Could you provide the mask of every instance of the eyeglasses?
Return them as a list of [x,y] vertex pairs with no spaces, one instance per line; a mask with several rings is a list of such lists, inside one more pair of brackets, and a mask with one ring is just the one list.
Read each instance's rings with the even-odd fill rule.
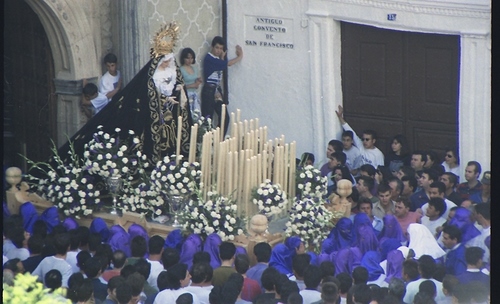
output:
[[445,157],[450,158],[454,157],[452,156],[454,155],[446,154]]
[[362,138],[363,141],[369,141],[372,139],[370,138]]

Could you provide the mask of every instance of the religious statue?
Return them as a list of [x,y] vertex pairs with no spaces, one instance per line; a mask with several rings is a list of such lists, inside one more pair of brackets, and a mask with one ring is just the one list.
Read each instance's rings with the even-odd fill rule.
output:
[[350,180],[342,179],[337,182],[337,188],[336,193],[333,193],[328,199],[328,203],[324,205],[327,209],[333,212],[343,212],[345,217],[350,217],[351,203],[347,199],[348,196],[352,194],[352,184]]

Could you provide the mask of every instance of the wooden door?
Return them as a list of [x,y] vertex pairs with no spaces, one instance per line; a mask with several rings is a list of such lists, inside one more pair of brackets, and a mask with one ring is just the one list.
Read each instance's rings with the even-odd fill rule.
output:
[[53,83],[54,73],[52,54],[47,36],[37,15],[24,1],[8,0],[4,2],[4,98],[4,141],[9,144],[4,146],[4,154],[7,158],[7,161],[4,156],[4,165],[14,165],[26,170],[23,159],[18,154],[22,154],[35,161],[47,161],[51,154],[51,139],[56,137],[56,104],[55,91]]
[[346,119],[360,136],[363,129],[374,129],[378,134],[377,146],[385,153],[390,149],[390,139],[397,134],[404,134],[408,139],[411,149],[434,150],[441,154],[445,147],[458,147],[458,111],[459,37],[433,34],[425,34],[388,30],[342,22],[341,28],[342,40],[342,79],[343,101]]

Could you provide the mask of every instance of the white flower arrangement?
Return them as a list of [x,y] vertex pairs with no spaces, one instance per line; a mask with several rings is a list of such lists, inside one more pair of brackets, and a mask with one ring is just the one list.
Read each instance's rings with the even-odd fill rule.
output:
[[321,176],[321,172],[317,169],[310,165],[297,169],[296,176],[296,186],[297,188],[296,193],[298,198],[302,198],[308,196],[314,196],[320,198],[327,194],[327,186],[328,182],[327,177]]
[[123,202],[122,206],[124,211],[135,212],[145,216],[158,216],[163,214],[164,201],[162,197],[156,190],[148,181],[144,181],[140,180],[134,187],[133,182],[130,187],[123,188],[123,193],[120,197],[121,202]]
[[156,167],[152,171],[150,177],[150,181],[155,190],[159,193],[163,193],[171,195],[183,195],[181,196],[189,195],[198,189],[202,187],[201,180],[202,173],[200,164],[198,162],[190,163],[186,161],[182,162],[182,155],[178,165],[176,162],[176,156],[172,155],[171,157],[166,156],[161,160],[156,163]]
[[289,212],[289,220],[286,224],[285,236],[298,236],[305,242],[306,248],[314,248],[314,250],[319,252],[321,246],[321,242],[327,237],[334,225],[332,221],[333,213],[324,207],[324,202],[321,198],[314,196],[307,196],[300,199],[296,198],[294,203]]
[[285,209],[288,203],[287,194],[281,190],[281,186],[278,184],[272,184],[270,179],[266,179],[260,186],[252,191],[252,202],[258,206],[259,212],[261,214],[263,214],[269,217],[270,216],[278,214]]
[[243,234],[245,230],[246,219],[237,215],[237,206],[233,200],[218,194],[215,192],[209,191],[207,194],[207,201],[203,200],[200,192],[197,193],[196,199],[191,199],[184,207],[180,216],[184,223],[184,228],[196,234],[200,234],[204,237],[214,232],[218,234],[224,242],[234,240],[235,236]]

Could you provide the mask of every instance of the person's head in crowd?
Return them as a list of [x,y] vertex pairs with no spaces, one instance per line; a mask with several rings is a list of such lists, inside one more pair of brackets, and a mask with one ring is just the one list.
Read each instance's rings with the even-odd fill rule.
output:
[[485,226],[490,226],[491,216],[491,203],[479,203],[474,206],[474,215],[477,222],[484,227]]
[[336,304],[339,297],[339,290],[336,284],[329,282],[327,282],[321,285],[321,298],[324,304]]
[[76,303],[90,303],[87,301],[93,301],[94,297],[94,289],[92,281],[90,278],[85,278],[74,282],[73,286],[69,285],[68,295],[72,295],[67,297]]
[[233,260],[235,256],[236,250],[236,246],[231,242],[223,241],[219,247],[219,255],[221,259],[221,261],[226,261]]
[[253,247],[253,252],[256,257],[258,263],[268,263],[270,259],[272,250],[272,247],[266,242],[261,242],[257,244]]
[[70,246],[70,238],[68,233],[63,233],[55,236],[54,241],[54,245],[56,253],[56,255],[65,256]]
[[376,170],[376,169],[373,165],[367,164],[363,164],[365,165],[360,166],[359,171],[360,171],[360,175],[368,176],[374,178],[375,178]]
[[89,243],[90,230],[88,227],[84,226],[79,226],[79,227],[75,229],[77,230],[80,236],[80,247],[78,247],[82,250],[86,250],[90,249],[87,247],[89,246],[88,241]]
[[[188,285],[191,277],[187,269],[187,265],[182,263],[178,263],[169,268],[166,272],[165,285],[161,290],[166,289],[176,290],[180,288]],[[158,277],[158,287],[160,290],[160,280]],[[160,273],[161,274],[164,272]]]
[[375,184],[375,181],[373,177],[367,176],[362,175],[357,178],[357,182],[355,186],[359,193],[362,195],[366,193],[371,192]]
[[37,255],[41,254],[44,246],[44,242],[43,238],[39,235],[32,235],[28,240],[28,249],[31,255]]
[[465,169],[465,178],[467,182],[472,182],[478,180],[482,169],[481,170],[481,165],[476,161],[469,161]]
[[362,138],[364,148],[367,149],[373,149],[375,148],[375,144],[377,139],[377,132],[371,129],[366,129],[362,131],[362,135],[361,140]]
[[466,199],[461,202],[460,207],[467,208],[465,209],[469,209],[473,208],[473,203],[470,199]]
[[338,287],[339,287],[339,293],[342,294],[347,294],[347,293],[353,284],[353,281],[351,277],[348,273],[343,272],[336,275],[336,278],[339,280],[340,284]]
[[450,222],[453,217],[454,219],[455,214],[459,207],[460,206],[455,206],[451,208],[450,209],[450,210],[448,214],[447,220],[448,224]]
[[398,178],[402,180],[403,177],[405,176],[409,176],[415,177],[416,175],[416,171],[410,166],[401,166],[396,175]]
[[330,275],[331,276],[327,276],[322,279],[320,284],[318,288],[315,290],[321,291],[321,285],[327,282],[331,282],[337,285],[338,289],[340,285],[340,281],[335,277]]
[[37,235],[41,236],[43,240],[47,235],[48,231],[46,222],[44,220],[40,219],[39,219],[34,223],[33,227],[33,231],[32,236]]
[[354,269],[352,273],[353,284],[355,285],[362,284],[366,284],[369,276],[368,271],[365,267],[359,266],[355,268]]
[[395,277],[393,277],[389,283],[388,288],[388,294],[391,295],[395,296],[396,298],[402,302],[405,294],[406,294],[406,286],[403,280]]
[[328,144],[327,149],[326,155],[329,156],[334,152],[342,152],[343,150],[343,144],[342,142],[338,140],[333,139],[331,140],[330,140]]
[[402,182],[404,187],[403,186],[402,196],[409,197],[414,193],[418,186],[418,183],[415,177],[416,176],[403,176],[401,179]]
[[145,281],[146,280],[148,279],[151,272],[151,265],[146,259],[142,258],[140,258],[134,265],[137,272],[144,277]]
[[306,152],[302,154],[299,165],[303,167],[308,166],[313,166],[315,161],[315,157],[313,153]]
[[136,272],[135,266],[130,264],[126,264],[120,271],[120,276],[126,278],[132,274]]
[[102,242],[102,238],[100,234],[96,232],[97,233],[90,233],[88,240],[88,250],[92,253],[96,251],[98,244],[99,246]]
[[221,302],[219,303],[235,303],[237,300],[240,294],[243,287],[244,281],[244,279],[242,275],[238,273],[232,273],[222,287],[221,294]]
[[366,285],[370,288],[371,294],[371,302],[379,302],[387,295],[387,291],[386,289],[382,289],[379,285],[375,284],[368,284]]
[[85,263],[85,267],[84,271],[86,276],[91,279],[96,278],[101,274],[102,264],[101,259],[98,257],[93,257],[89,258]]
[[334,152],[330,155],[329,159],[330,159],[329,165],[330,169],[334,169],[336,167],[340,166],[344,166],[347,160],[347,157],[345,153],[341,151],[339,152]]
[[293,255],[297,254],[301,254],[306,252],[304,243],[299,237],[295,236],[291,236],[286,238],[284,243],[287,248],[294,253],[293,254]]
[[392,138],[390,149],[394,154],[402,156],[408,155],[410,151],[408,142],[405,136],[401,134],[397,134]]
[[136,272],[130,275],[126,278],[126,282],[129,286],[131,292],[131,296],[132,296],[130,301],[133,303],[138,303],[140,296],[140,295],[143,290],[146,279],[140,274]]
[[127,258],[127,257],[124,251],[119,249],[118,249],[113,252],[112,262],[114,269],[120,269],[125,265]]
[[419,276],[419,271],[418,269],[419,265],[417,261],[410,259],[409,260],[405,260],[403,263],[403,279],[406,283],[417,280]]
[[191,279],[192,283],[195,284],[211,283],[213,275],[213,269],[209,263],[207,262],[199,262],[193,264],[190,271]]
[[204,251],[198,251],[200,252],[196,252],[193,256],[193,265],[197,263],[203,262],[208,263],[210,264],[211,258],[209,253]]
[[420,291],[416,293],[414,297],[413,304],[436,304],[435,300],[426,292],[420,292]]
[[292,261],[292,268],[296,278],[302,280],[304,276],[304,272],[306,268],[310,265],[311,257],[306,253],[302,253],[304,254],[297,254],[293,256]]
[[447,192],[454,189],[458,183],[458,176],[453,173],[449,172],[445,172],[439,177],[439,181],[443,183],[445,186],[445,191]]
[[485,250],[479,247],[467,247],[465,253],[465,260],[467,264],[467,267],[471,269],[480,269],[482,265],[482,262]]
[[320,284],[322,279],[322,275],[321,271],[319,267],[314,265],[308,265],[304,272],[304,283],[307,289],[314,290],[316,290]]
[[174,248],[172,248],[166,247],[168,248],[164,248],[161,258],[162,263],[165,270],[167,270],[174,265],[180,262],[180,255],[179,251]]
[[87,260],[91,258],[92,256],[89,251],[83,250],[79,252],[78,253],[76,257],[77,261],[77,265],[83,273],[85,272],[85,267]]
[[437,289],[436,285],[433,281],[429,280],[425,280],[419,284],[419,292],[426,293],[434,299],[436,297],[437,293]]
[[351,209],[355,208],[357,206],[360,196],[358,189],[354,186],[352,188],[352,192],[348,197],[347,195],[347,199],[351,204]]
[[[68,231],[65,226],[59,223],[53,227],[51,232],[50,233],[50,234],[55,236],[55,235],[63,233],[67,233]],[[51,228],[48,228],[48,232],[50,229]],[[47,226],[49,226],[48,223]]]
[[432,150],[428,150],[427,153],[427,160],[425,164],[424,165],[425,168],[429,168],[433,167],[441,162],[438,155],[435,151]]
[[248,255],[244,254],[238,254],[235,256],[234,265],[235,269],[239,274],[244,275],[248,270],[250,266],[250,261]]
[[322,279],[323,278],[325,278],[327,276],[335,276],[335,265],[330,261],[324,261],[322,262],[321,262],[319,267],[320,269]]
[[[110,278],[107,285],[108,298],[116,302],[120,303],[117,298],[117,287],[126,283],[125,279],[121,276],[115,276],[111,278]],[[129,300],[130,302],[131,294],[130,292],[130,297],[128,297],[127,304]],[[130,289],[127,285],[127,290],[130,291]]]
[[176,303],[174,304],[193,304],[193,297],[191,293],[183,293],[185,294],[181,294],[176,300]]
[[442,240],[443,244],[446,249],[453,249],[457,244],[461,242],[462,238],[462,234],[461,230],[457,227],[453,225],[447,225],[443,228],[442,235]]
[[392,190],[387,183],[380,183],[378,187],[378,195],[380,202],[381,205],[386,206],[390,204],[391,202],[391,192]]
[[450,297],[451,297],[455,288],[459,283],[459,280],[453,275],[447,274],[443,277],[442,284],[442,290],[445,296]]
[[439,197],[431,197],[431,198],[428,203],[429,204],[425,215],[429,217],[431,220],[435,220],[441,217],[445,212],[447,207],[445,202],[443,198]]
[[454,168],[459,165],[460,161],[459,160],[459,154],[457,150],[455,149],[446,148],[445,151],[444,161],[450,168]]
[[14,277],[18,274],[21,273],[22,275],[25,271],[24,266],[22,262],[19,258],[14,258],[9,260],[4,264],[3,265],[3,271],[8,270],[12,273]]
[[368,304],[371,302],[372,294],[371,290],[369,286],[365,284],[361,284],[353,286],[353,296],[352,294],[353,299],[353,303]]
[[438,180],[438,176],[437,172],[433,169],[423,169],[421,172],[420,177],[418,180],[418,185],[423,189],[427,191],[431,190],[430,189],[430,186],[433,182]]
[[359,211],[365,213],[371,218],[373,214],[372,212],[373,210],[373,204],[371,200],[365,197],[361,197],[359,201]]
[[351,183],[354,183],[354,180],[347,166],[343,165],[339,165],[333,168],[332,177],[335,182],[336,183],[340,181],[341,179],[345,179],[351,181]]
[[426,153],[423,151],[414,151],[412,154],[411,159],[411,163],[410,161],[411,166],[415,171],[419,171],[424,169],[424,165],[427,161],[427,153]]
[[275,284],[275,291],[277,298],[281,295],[284,284],[290,280],[288,278],[286,274],[279,273],[276,279]]
[[290,294],[287,300],[287,304],[302,304],[303,302],[303,298],[300,294],[299,292],[294,292]]
[[445,195],[446,188],[445,184],[439,181],[435,181],[429,185],[429,195],[431,198],[435,197],[439,197],[444,199]]
[[77,251],[80,245],[81,237],[81,236],[77,229],[73,229],[68,232],[70,236],[70,251]]
[[421,278],[430,279],[431,279],[433,275],[436,268],[436,263],[434,259],[429,255],[422,255],[418,260],[418,270]]
[[44,281],[46,287],[49,288],[51,292],[53,292],[57,289],[62,287],[62,275],[60,271],[56,269],[51,269],[45,274]]
[[437,266],[436,264],[436,268],[433,275],[433,279],[438,280],[436,281],[442,282],[443,279],[446,274],[446,266],[442,264],[438,264]]
[[141,235],[137,235],[132,239],[130,248],[131,250],[131,256],[135,258],[141,258],[145,256],[147,252],[147,243],[146,239],[142,236]]
[[261,278],[262,287],[267,291],[271,291],[275,290],[277,281],[280,275],[279,271],[275,268],[271,266],[268,266],[263,272]]
[[291,294],[296,292],[298,293],[301,291],[300,290],[296,282],[294,281],[288,280],[284,280],[282,283],[279,294],[280,298],[283,301],[287,301],[287,300]]
[[398,218],[405,218],[410,210],[410,203],[411,205],[409,198],[408,198],[401,196],[396,200],[396,202],[394,210],[394,215]]
[[391,198],[394,202],[397,198],[397,197],[401,196],[403,192],[404,186],[403,182],[398,178],[393,176],[392,176],[386,179],[386,181],[391,189]]
[[341,134],[343,149],[346,150],[350,150],[353,145],[353,132],[350,130],[345,130],[344,132],[343,130],[342,136]]
[[106,266],[109,266],[112,261],[113,257],[113,250],[111,246],[110,245],[105,243],[102,243],[97,246],[95,253],[96,256],[104,256],[106,259]]
[[163,246],[165,242],[164,238],[158,235],[154,235],[149,239],[148,244],[149,255],[161,255],[161,254],[163,250]]

